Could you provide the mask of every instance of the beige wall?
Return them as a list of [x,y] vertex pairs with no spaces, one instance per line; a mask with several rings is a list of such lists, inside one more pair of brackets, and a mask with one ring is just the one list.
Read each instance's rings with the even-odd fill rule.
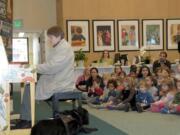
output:
[[[68,19],[89,19],[90,21],[94,19],[115,19],[113,20],[122,19],[141,19],[154,19],[179,18],[180,18],[180,10],[179,6],[180,4],[180,0],[57,0],[57,13],[58,19],[57,21],[59,25],[63,26],[64,30],[66,29],[65,22]],[[93,53],[92,28],[92,23],[90,23],[90,37],[91,55],[89,52],[88,55],[89,56],[88,63],[89,63],[93,60],[98,59],[101,54],[102,53]],[[172,62],[179,57],[177,51],[168,51],[168,57]],[[138,53],[139,52],[133,51],[135,52],[122,52],[124,53],[128,53],[129,59],[131,60],[134,55]],[[158,56],[159,52],[157,51],[151,51],[150,53],[154,60]],[[115,37],[116,49],[116,53],[117,51],[117,37]],[[117,35],[117,27],[115,24],[115,35]],[[166,43],[166,35],[164,38],[164,47]],[[112,58],[114,54],[115,53],[111,53]],[[140,36],[140,42],[142,38]],[[141,24],[140,27],[141,29]]]
[[44,30],[53,25],[57,24],[56,13],[56,0],[13,0],[13,19],[22,19],[24,23],[24,27],[22,29],[18,30],[19,29],[14,29],[14,31],[26,31],[35,32]]

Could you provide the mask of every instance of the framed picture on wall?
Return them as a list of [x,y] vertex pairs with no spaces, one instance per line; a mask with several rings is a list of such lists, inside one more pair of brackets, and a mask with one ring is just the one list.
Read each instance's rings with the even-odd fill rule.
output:
[[124,51],[129,50],[127,51],[138,50],[139,48],[139,20],[119,20],[117,21],[118,33],[118,50],[120,51]]
[[82,49],[82,51],[88,52],[90,51],[90,47],[89,32],[89,20],[68,20],[66,21],[67,27],[67,39],[69,43],[70,43],[74,50],[74,51],[78,51],[78,50]]
[[167,50],[177,50],[178,46],[178,42],[180,42],[180,19],[168,19],[166,20],[167,34],[166,32],[167,36]]
[[164,46],[163,48],[163,27],[164,29],[163,23],[163,19],[146,19],[142,20],[142,36],[143,40],[142,44],[146,49],[147,50],[163,50]]
[[19,63],[17,64],[21,63],[24,64],[28,64],[29,62],[29,51],[28,38],[22,37],[24,38],[14,37],[12,40],[12,63]]
[[93,40],[94,42],[93,49],[95,52],[98,51],[102,51],[106,50],[111,51],[115,51],[115,44],[114,37],[115,39],[114,28],[114,20],[94,20],[92,21],[93,29]]

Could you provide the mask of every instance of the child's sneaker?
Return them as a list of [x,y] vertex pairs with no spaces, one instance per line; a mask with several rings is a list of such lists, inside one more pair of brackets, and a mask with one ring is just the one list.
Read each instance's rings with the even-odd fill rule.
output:
[[164,114],[169,114],[170,113],[168,108],[165,107],[161,109],[160,112]]
[[109,105],[105,107],[109,110],[119,110],[119,107],[117,106],[111,105]]
[[105,107],[108,109],[109,110],[114,110],[114,106],[109,105]]
[[136,103],[137,111],[137,112],[142,113],[143,111],[143,109],[141,105],[139,104],[141,103]]

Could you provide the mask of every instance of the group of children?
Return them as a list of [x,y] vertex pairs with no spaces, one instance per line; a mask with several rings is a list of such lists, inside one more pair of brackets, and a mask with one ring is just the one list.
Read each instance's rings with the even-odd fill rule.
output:
[[[131,66],[130,73],[126,74],[122,69],[120,65],[115,65],[114,72],[109,75],[104,73],[102,77],[98,74],[98,68],[91,68],[89,74],[89,78],[85,82],[87,97],[86,99],[89,106],[96,108],[102,109],[117,110],[123,110],[127,112],[131,110],[133,111],[142,112],[146,111],[166,113],[171,113],[176,114],[180,113],[180,78],[178,77],[180,74],[180,65],[177,65],[177,71],[172,71],[167,67],[160,67],[156,69],[155,73],[151,73],[150,68],[144,65],[140,67],[136,67],[135,65]],[[78,86],[78,83],[75,85]]]

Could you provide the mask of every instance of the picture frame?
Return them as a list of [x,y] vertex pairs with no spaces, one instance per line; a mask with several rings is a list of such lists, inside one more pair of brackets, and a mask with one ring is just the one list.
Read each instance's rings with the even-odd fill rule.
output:
[[67,32],[67,39],[69,43],[70,43],[73,48],[73,49],[75,52],[81,49],[82,49],[82,51],[86,52],[90,52],[90,34],[89,29],[90,31],[89,24],[89,20],[66,20]]
[[113,20],[94,20],[92,21],[93,31],[93,43],[94,41],[93,47],[93,51],[96,52],[105,51],[103,50],[111,51],[115,51],[115,33],[114,29],[115,21]]
[[139,50],[139,20],[135,19],[130,19],[132,20],[117,20],[118,38],[118,51],[134,51]]
[[143,19],[142,22],[142,39],[143,37],[142,46],[146,47],[145,48],[145,50],[163,50],[164,48],[164,20],[162,19]]
[[28,64],[29,62],[29,49],[28,38],[26,37],[13,37],[12,42],[12,64]]
[[177,50],[178,48],[178,42],[180,42],[180,19],[167,19],[166,22],[166,30],[167,30],[166,34],[167,38],[166,47],[167,50]]

